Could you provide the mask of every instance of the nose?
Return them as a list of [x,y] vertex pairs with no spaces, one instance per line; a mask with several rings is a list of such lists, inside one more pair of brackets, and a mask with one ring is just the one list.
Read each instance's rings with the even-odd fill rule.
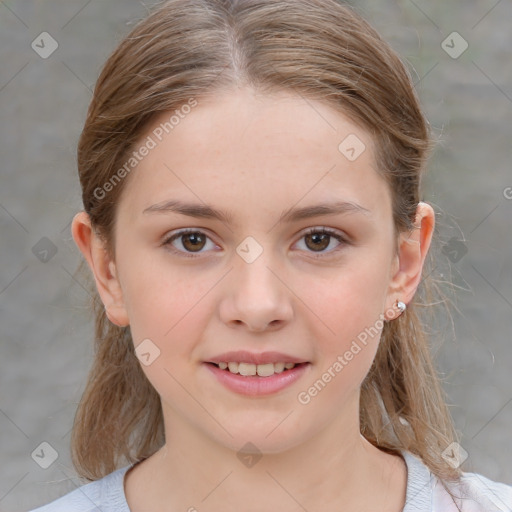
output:
[[261,332],[281,328],[289,322],[293,316],[293,309],[291,299],[293,294],[287,286],[282,272],[273,269],[274,265],[263,254],[255,261],[248,263],[241,259],[235,263],[235,267],[230,274],[228,281],[225,285],[223,298],[220,303],[219,313],[223,322],[233,328],[244,328],[253,332]]

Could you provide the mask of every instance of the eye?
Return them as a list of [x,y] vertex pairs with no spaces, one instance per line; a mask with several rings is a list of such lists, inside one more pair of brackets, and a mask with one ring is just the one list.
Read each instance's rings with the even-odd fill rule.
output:
[[[211,239],[203,232],[195,229],[186,229],[180,231],[165,239],[163,243],[164,246],[169,246],[171,251],[187,257],[198,257],[193,253],[199,253],[207,245],[206,241]],[[185,250],[177,249],[173,242],[177,240]]]
[[[328,228],[323,227],[321,228],[311,228],[300,238],[305,240],[306,251],[316,253],[313,257],[322,257],[330,254],[339,251],[341,246],[347,245],[350,242],[343,236],[336,231]],[[185,229],[171,235],[165,239],[162,245],[169,246],[170,250],[173,252],[186,257],[197,257],[208,244],[208,239],[214,247],[215,245],[209,237],[202,231],[195,229]],[[333,250],[325,251],[331,244],[333,238],[339,243]],[[181,244],[182,249],[176,246]]]
[[[323,227],[321,228],[311,228],[300,238],[305,240],[306,249],[311,249],[313,250],[308,252],[320,253],[318,255],[314,255],[314,257],[321,257],[339,251],[340,247],[349,243],[347,239],[336,231],[328,228]],[[330,246],[333,238],[340,243],[333,249],[326,252],[325,249]]]

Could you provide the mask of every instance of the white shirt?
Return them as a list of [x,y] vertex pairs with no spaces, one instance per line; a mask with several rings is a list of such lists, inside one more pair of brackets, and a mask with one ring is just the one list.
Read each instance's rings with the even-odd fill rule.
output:
[[[47,505],[35,509],[29,512],[130,512],[124,490],[124,475],[133,465],[128,465],[113,472],[101,479],[82,486]],[[456,505],[439,480],[418,457],[406,451],[401,452],[407,466],[407,479],[406,502],[402,512],[458,512]],[[463,512],[512,512],[512,486],[492,481],[477,473],[464,473],[458,485],[451,484],[452,493],[459,498],[456,503]]]

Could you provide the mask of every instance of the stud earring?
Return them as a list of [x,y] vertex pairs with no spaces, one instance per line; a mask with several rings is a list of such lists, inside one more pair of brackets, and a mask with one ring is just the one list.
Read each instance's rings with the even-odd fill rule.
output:
[[401,301],[397,300],[395,304],[396,308],[400,311],[400,314],[404,312],[405,311],[407,307],[405,303]]

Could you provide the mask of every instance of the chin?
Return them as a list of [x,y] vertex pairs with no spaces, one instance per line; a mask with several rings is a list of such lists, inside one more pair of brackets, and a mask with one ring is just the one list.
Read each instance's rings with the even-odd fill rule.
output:
[[216,436],[215,441],[225,446],[238,454],[244,453],[265,454],[277,454],[285,452],[300,444],[306,440],[307,436],[305,432],[300,432],[292,425],[285,426],[286,420],[282,423],[283,417],[277,422],[262,422],[259,427],[253,423],[244,422],[244,425],[232,423],[228,429],[232,437],[222,431],[220,438]]

